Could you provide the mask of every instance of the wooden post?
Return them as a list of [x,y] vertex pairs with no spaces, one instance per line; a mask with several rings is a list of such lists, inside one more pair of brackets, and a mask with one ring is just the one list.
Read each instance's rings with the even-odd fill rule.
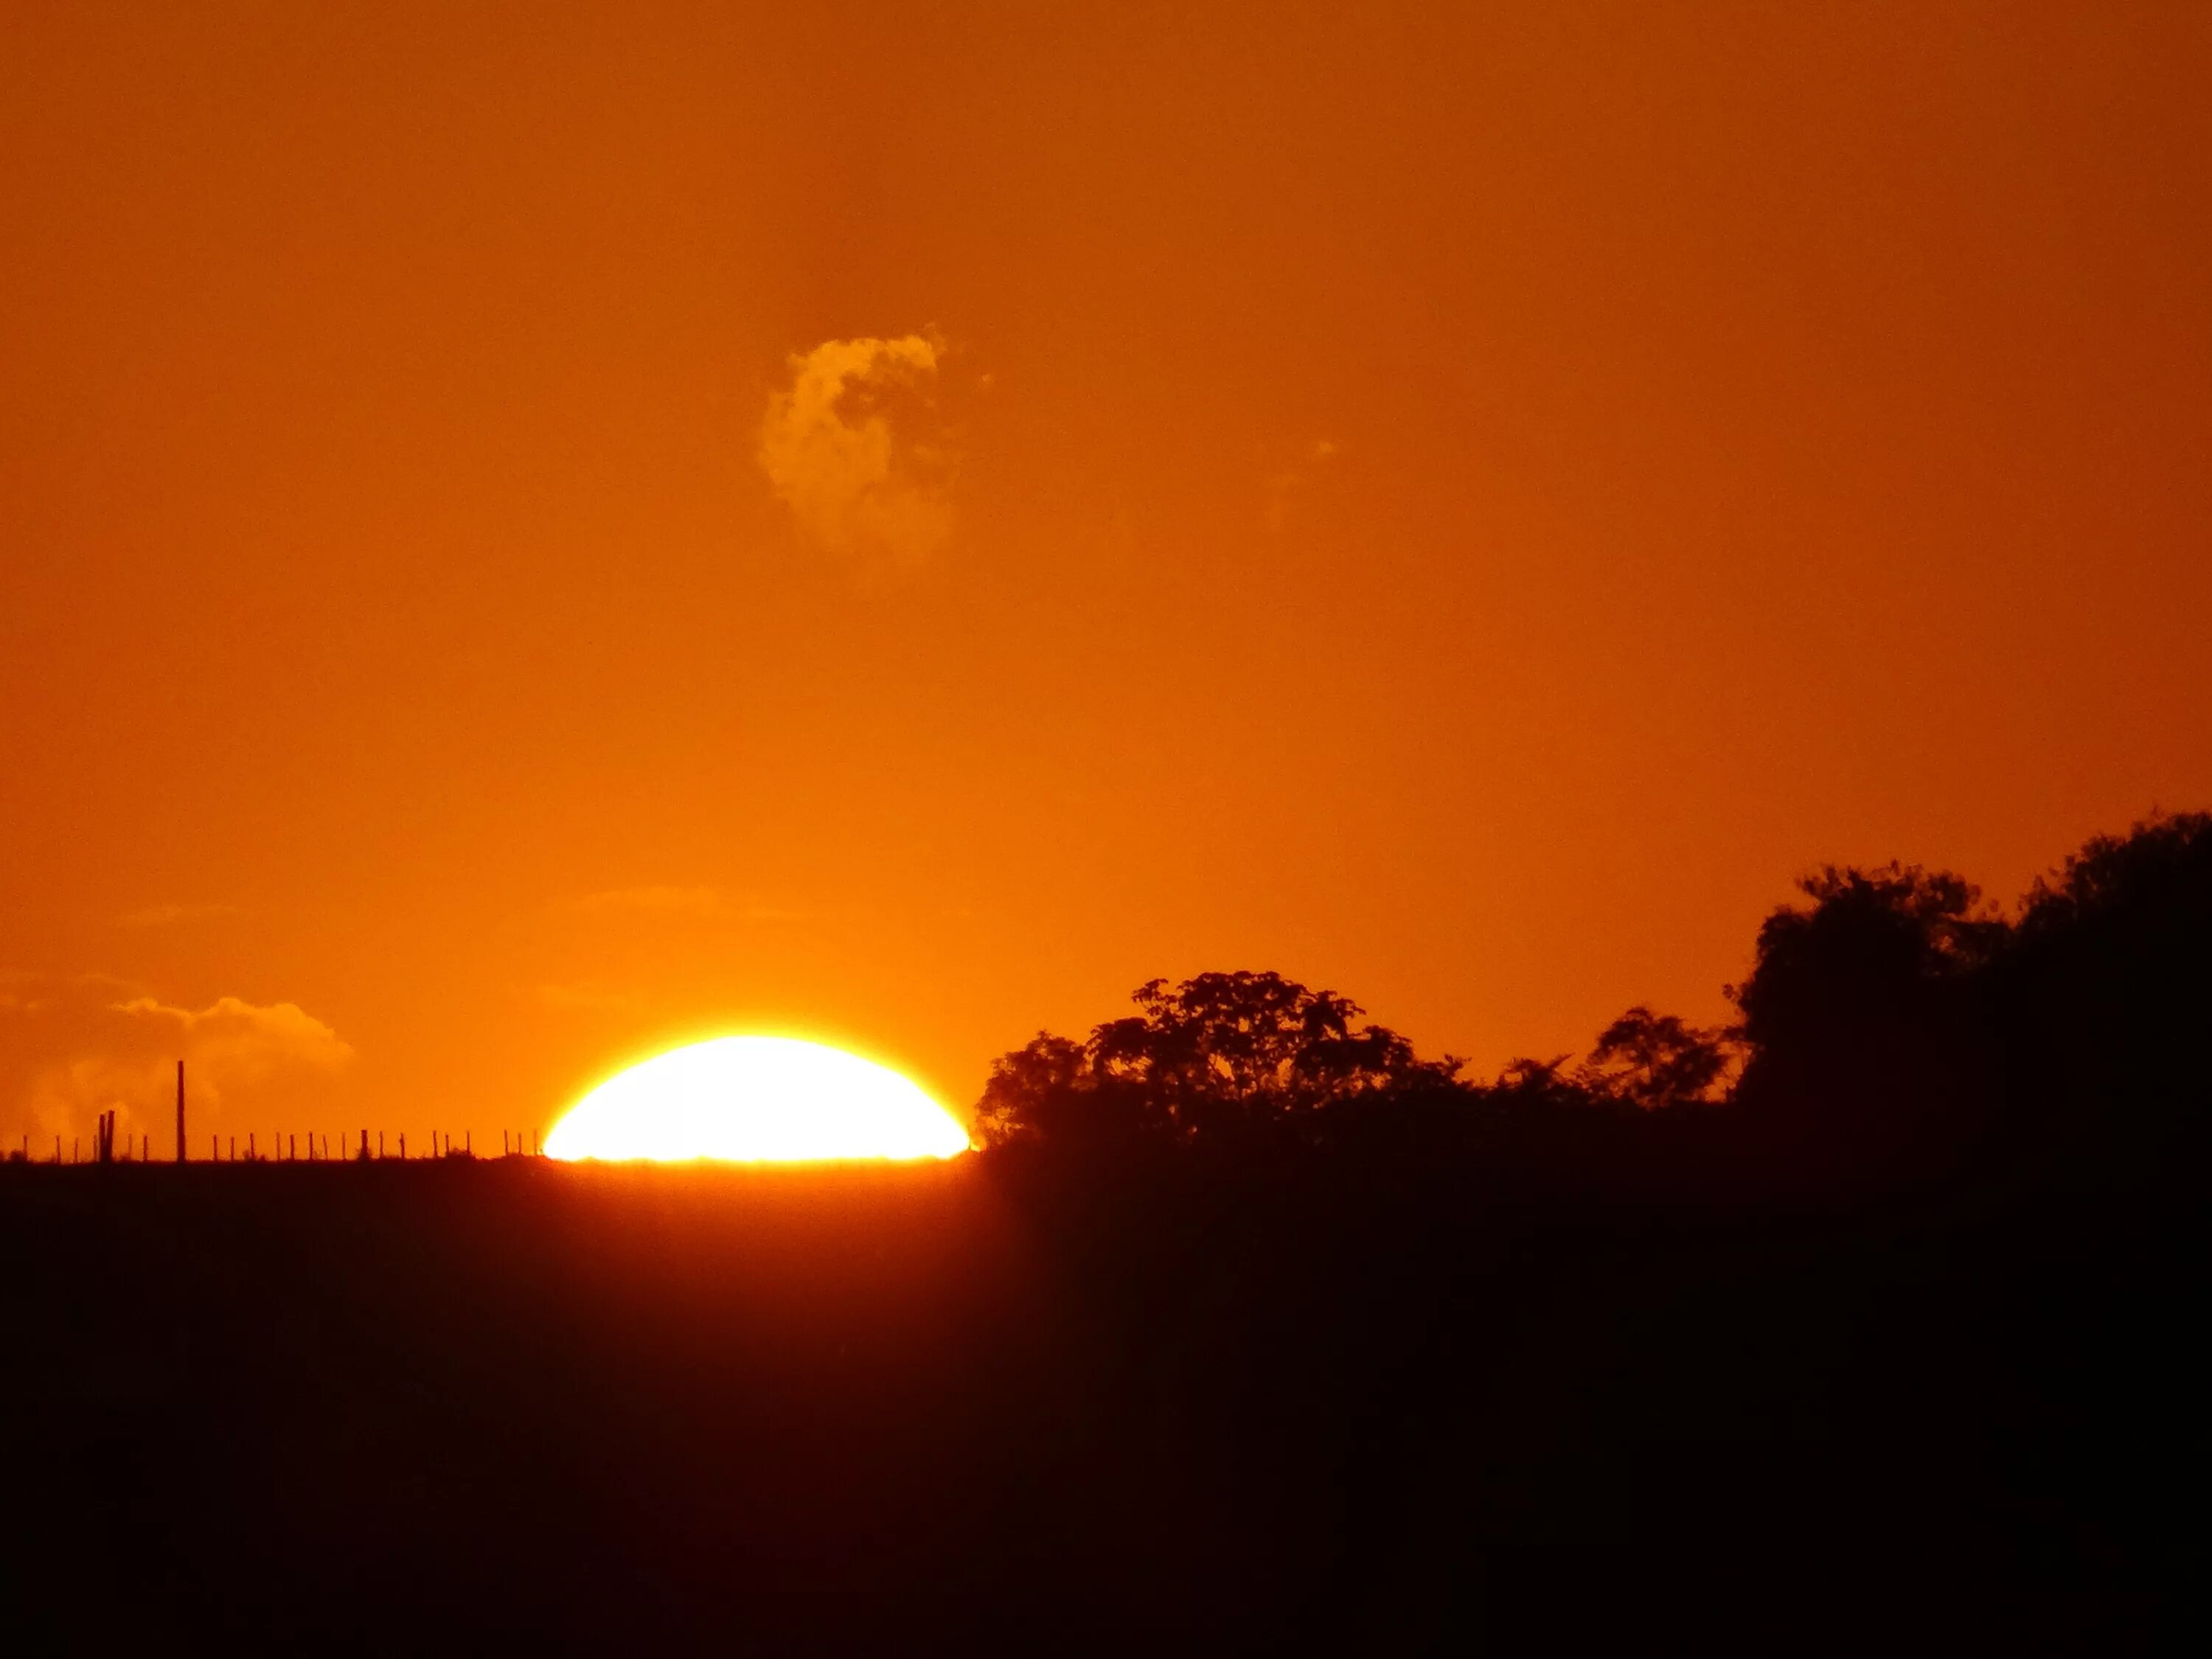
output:
[[180,1058],[176,1064],[176,1097],[175,1100],[176,1160],[179,1164],[186,1161],[186,1128],[185,1061]]

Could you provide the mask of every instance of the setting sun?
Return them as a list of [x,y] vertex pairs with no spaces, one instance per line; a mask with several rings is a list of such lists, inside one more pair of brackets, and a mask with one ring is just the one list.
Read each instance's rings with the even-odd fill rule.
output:
[[891,1070],[839,1049],[789,1038],[737,1036],[682,1048],[635,1066],[595,1088],[557,1123],[544,1144],[547,1155],[562,1159],[778,1161],[945,1158],[968,1149],[968,1132],[916,1085]]

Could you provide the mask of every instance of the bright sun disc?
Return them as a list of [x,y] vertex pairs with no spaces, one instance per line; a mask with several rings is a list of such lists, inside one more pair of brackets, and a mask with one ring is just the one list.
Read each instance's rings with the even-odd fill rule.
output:
[[881,1066],[835,1048],[793,1039],[738,1036],[673,1050],[627,1070],[592,1091],[556,1125],[544,1144],[545,1154],[560,1159],[777,1161],[945,1158],[967,1150],[969,1139],[963,1127],[913,1082]]

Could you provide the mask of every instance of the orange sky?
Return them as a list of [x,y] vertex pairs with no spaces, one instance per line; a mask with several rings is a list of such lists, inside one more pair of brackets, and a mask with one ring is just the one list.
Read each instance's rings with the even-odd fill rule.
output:
[[764,1027],[847,1039],[965,1105],[994,1056],[1040,1027],[1086,1028],[1150,975],[1267,966],[1348,992],[1424,1047],[1496,1062],[1574,1048],[1633,1000],[1715,1016],[1760,916],[1812,860],[1905,856],[1958,866],[2007,896],[2089,831],[2212,800],[2212,10],[2201,5],[1153,6],[1088,7],[357,6],[7,7],[0,54],[0,1133],[47,1145],[118,1102],[162,1139],[162,1060],[192,1054],[210,1091],[203,1130],[536,1127],[614,1066],[684,1036]]

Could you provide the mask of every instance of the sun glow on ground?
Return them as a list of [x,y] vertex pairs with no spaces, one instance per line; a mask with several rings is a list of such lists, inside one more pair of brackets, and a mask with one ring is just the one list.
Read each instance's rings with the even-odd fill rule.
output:
[[739,1036],[709,1041],[668,1052],[623,1072],[591,1091],[556,1125],[544,1144],[545,1154],[560,1159],[778,1161],[946,1158],[968,1149],[968,1132],[917,1085],[893,1071],[838,1049],[786,1037]]

